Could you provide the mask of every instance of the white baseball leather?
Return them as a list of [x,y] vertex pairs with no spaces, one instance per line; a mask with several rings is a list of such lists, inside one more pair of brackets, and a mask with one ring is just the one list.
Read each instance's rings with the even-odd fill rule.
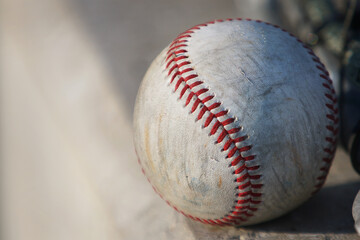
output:
[[143,171],[160,196],[178,211],[195,220],[214,225],[250,225],[277,217],[297,207],[319,189],[324,182],[334,154],[338,123],[336,98],[327,72],[313,52],[293,36],[276,26],[253,20],[230,19],[198,25],[178,36],[154,61],[145,75],[137,96],[134,115],[134,134],[136,151]]

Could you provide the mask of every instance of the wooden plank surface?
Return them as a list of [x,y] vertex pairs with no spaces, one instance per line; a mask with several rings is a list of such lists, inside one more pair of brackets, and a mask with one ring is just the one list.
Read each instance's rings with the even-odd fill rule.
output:
[[[50,0],[29,1],[23,0],[3,0],[1,4],[1,107],[2,163],[1,172],[3,237],[10,240],[27,239],[246,239],[356,239],[351,212],[351,204],[360,186],[359,178],[351,168],[348,157],[339,150],[325,189],[299,209],[280,219],[252,227],[214,229],[187,220],[165,204],[153,191],[141,173],[133,150],[131,125],[133,104],[141,79],[152,60],[178,33],[196,24],[216,18],[240,17],[233,1],[202,0],[198,1],[150,1],[74,0],[70,1]],[[252,17],[251,13],[241,12],[243,17]]]

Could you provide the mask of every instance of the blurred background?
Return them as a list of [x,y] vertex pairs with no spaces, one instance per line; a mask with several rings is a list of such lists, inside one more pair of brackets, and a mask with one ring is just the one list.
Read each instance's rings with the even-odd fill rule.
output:
[[[277,220],[247,228],[217,230],[187,220],[165,204],[154,192],[142,174],[133,149],[132,128],[132,113],[138,87],[148,67],[157,54],[181,32],[197,24],[215,19],[237,17],[262,19],[289,29],[314,48],[329,69],[336,84],[341,78],[342,60],[345,42],[338,38],[346,25],[346,13],[351,1],[300,1],[221,0],[175,1],[155,0],[151,1],[111,0],[0,0],[0,15],[1,143],[1,196],[0,200],[1,240],[118,239],[290,239],[356,239],[351,210],[353,200],[360,187],[360,178],[353,169],[347,152],[339,148],[325,187],[312,199],[295,211]],[[332,22],[340,23],[340,27],[325,31],[323,27]],[[327,2],[337,7],[328,9]],[[352,110],[354,116],[360,112]]]

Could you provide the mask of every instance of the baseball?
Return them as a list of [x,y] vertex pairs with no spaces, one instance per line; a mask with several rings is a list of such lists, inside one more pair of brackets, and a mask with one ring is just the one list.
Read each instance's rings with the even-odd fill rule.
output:
[[212,225],[251,225],[278,217],[297,207],[319,190],[324,183],[335,151],[338,128],[338,112],[336,96],[328,72],[312,50],[291,34],[277,26],[257,20],[243,19],[227,19],[214,21],[198,25],[179,35],[155,59],[148,70],[139,89],[134,110],[134,139],[136,152],[143,171],[156,192],[174,209],[193,220]]

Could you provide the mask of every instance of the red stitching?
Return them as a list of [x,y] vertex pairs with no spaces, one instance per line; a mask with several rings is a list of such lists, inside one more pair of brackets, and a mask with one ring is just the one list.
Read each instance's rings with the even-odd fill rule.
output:
[[236,146],[230,150],[227,156],[227,158],[230,158],[234,156],[234,155],[238,150],[238,149]]
[[186,101],[185,106],[187,106],[190,102],[194,95],[194,94],[195,93],[191,92],[188,97]]
[[198,97],[202,94],[210,90],[207,90],[209,89],[203,88],[199,90],[200,91],[195,92],[195,95],[199,96]]
[[[249,180],[248,182],[247,182],[243,184],[238,186],[238,190],[239,189],[241,190],[246,189],[251,186],[251,184]],[[239,174],[237,173],[233,172],[235,173],[233,174]]]
[[201,119],[206,112],[208,110],[206,108],[202,108],[198,115],[197,120],[201,120]]
[[[227,117],[228,111],[221,109],[221,103],[219,102],[212,103],[209,107],[204,104],[215,97],[211,94],[203,98],[203,100],[199,99],[201,95],[209,91],[208,89],[202,86],[203,82],[197,79],[198,77],[196,74],[188,76],[183,76],[183,73],[178,68],[187,66],[187,71],[191,71],[194,70],[190,67],[190,63],[186,60],[180,63],[177,62],[186,59],[188,56],[183,55],[176,57],[178,53],[186,54],[187,50],[183,49],[185,44],[176,43],[181,39],[186,39],[187,37],[191,37],[189,33],[216,22],[220,22],[224,20],[215,20],[214,22],[205,24],[198,25],[188,30],[184,33],[179,35],[170,46],[167,55],[166,60],[167,62],[166,69],[169,69],[169,75],[173,74],[174,69],[178,69],[171,77],[170,85],[176,77],[180,79],[176,82],[175,90],[184,82],[184,86],[180,94],[180,99],[188,90],[190,92],[186,100],[185,106],[187,106],[193,98],[195,98],[191,109],[191,113],[195,112],[199,105],[201,105],[201,109],[198,114],[196,119],[198,120],[202,119],[206,112],[210,112],[209,113],[204,122],[203,128],[207,127],[216,119],[210,131],[210,135],[216,134],[220,127],[222,130],[218,136],[216,143],[222,143],[227,136],[228,138],[227,142],[224,145],[223,150],[226,151],[231,145],[233,146],[227,155],[228,159],[236,155],[235,154],[239,153],[235,159],[238,159],[232,161],[232,164],[240,162],[240,157],[242,152],[250,150],[251,146],[248,146],[240,148],[236,147],[233,143],[244,141],[248,137],[244,136],[233,139],[230,135],[239,132],[242,128],[231,128],[230,130],[226,130],[225,126],[235,123],[235,118]],[[226,222],[235,223],[234,221],[228,221],[229,213],[218,221],[214,220],[201,221],[204,222],[212,222],[222,223]],[[246,176],[249,186],[252,186],[250,179],[254,180],[260,178],[260,175],[253,175],[247,174]],[[249,213],[249,209],[243,213],[234,213],[237,215],[246,215],[241,218],[244,222],[248,217],[254,215]],[[247,156],[245,160],[249,161],[255,159],[255,156]],[[253,199],[248,201],[253,204],[257,204],[261,202]],[[187,86],[186,82],[191,79],[195,81],[191,84]],[[251,197],[260,197],[261,195],[253,193]],[[260,166],[256,166],[251,169],[256,171]],[[199,87],[198,91],[191,91],[195,87]],[[223,117],[226,119],[221,121],[220,122],[219,117]],[[238,186],[242,189],[245,185]],[[255,188],[262,186],[257,184]],[[244,170],[246,169],[246,165],[244,165]],[[216,110],[220,108],[220,112]],[[225,21],[230,21],[229,19]]]
[[205,103],[215,97],[212,95],[211,95],[207,97],[202,100],[203,103]]
[[192,69],[191,68],[187,68],[187,69],[182,70],[184,71],[180,71],[178,72],[182,75],[187,72],[192,71]]
[[177,48],[184,47],[188,46],[185,44],[178,44],[180,45],[176,45],[170,48],[167,53],[171,52],[172,51]]
[[333,138],[329,137],[326,137],[325,140],[333,144],[336,144],[336,142]]
[[176,71],[175,74],[174,73],[171,79],[170,84],[172,83],[176,76],[177,76],[181,73],[178,71]]
[[313,52],[311,48],[303,44],[304,47],[308,49],[308,52],[312,57],[317,69],[320,70],[320,75],[319,73],[320,79],[326,80],[322,84],[322,85],[326,91],[324,94],[325,98],[331,103],[325,103],[326,108],[331,113],[326,114],[326,118],[331,122],[327,125],[325,127],[331,135],[325,137],[325,141],[329,143],[329,147],[323,149],[325,156],[322,160],[325,166],[321,166],[319,170],[320,174],[317,178],[317,183],[314,187],[312,194],[314,194],[319,191],[325,182],[328,173],[333,159],[335,154],[338,130],[337,126],[339,122],[338,113],[338,109],[335,105],[337,104],[337,100],[334,89],[332,85],[332,81],[329,77],[329,72],[325,68],[324,64],[320,60]]
[[324,148],[323,151],[330,154],[331,155],[333,155],[335,153],[335,149]]
[[[228,130],[224,127],[234,123],[235,119],[230,117],[226,118],[228,111],[221,109],[221,103],[213,103],[209,108],[204,104],[215,97],[210,95],[201,100],[199,96],[209,91],[205,86],[193,93],[192,88],[201,87],[202,81],[196,81],[188,86],[187,81],[199,77],[195,74],[186,77],[182,75],[187,72],[193,71],[190,62],[185,60],[187,51],[186,49],[188,40],[195,31],[207,26],[225,20],[217,20],[197,25],[181,34],[170,44],[165,61],[167,62],[168,75],[171,76],[170,84],[172,84],[175,78],[179,78],[175,87],[175,92],[181,83],[185,83],[180,94],[180,99],[186,92],[190,92],[185,102],[185,107],[194,99],[191,109],[191,113],[195,112],[200,104],[201,108],[196,120],[201,120],[205,113],[210,112],[204,123],[203,127],[207,128],[214,119],[216,120],[209,134],[214,135],[220,127],[222,130],[217,139],[216,144],[222,143],[226,137],[229,137],[223,147],[223,151],[227,150],[232,146],[234,147],[228,152],[228,157],[236,156],[231,162],[229,167],[236,166],[243,162],[233,173],[235,175],[245,173],[240,177],[235,178],[235,181],[241,183],[236,188],[243,192],[237,193],[236,197],[251,196],[247,199],[237,199],[233,208],[240,211],[233,211],[218,219],[203,219],[189,215],[178,209],[165,200],[171,206],[177,211],[185,216],[197,221],[208,224],[221,226],[235,224],[246,221],[259,209],[249,204],[257,205],[261,203],[261,200],[253,199],[253,197],[260,198],[262,194],[253,190],[260,191],[264,184],[254,184],[250,182],[261,178],[260,174],[250,174],[250,171],[255,171],[259,169],[259,165],[249,167],[245,165],[245,161],[250,161],[255,159],[256,155],[251,155],[243,157],[241,153],[251,150],[251,146],[245,146],[240,148],[236,147],[235,143],[244,141],[248,136],[244,136],[233,139],[231,135],[239,132],[242,128],[238,127]],[[327,156],[322,159],[326,166],[322,166],[320,170],[322,173],[318,178],[319,182],[314,188],[318,190],[323,184],[333,157],[336,140],[338,118],[333,115],[338,113],[338,109],[334,106],[337,102],[334,90],[331,85],[332,81],[329,77],[329,73],[325,70],[324,66],[310,48],[304,44],[292,34],[276,25],[258,20],[244,19],[247,21],[253,21],[267,24],[287,33],[301,43],[316,64],[316,68],[321,71],[320,78],[325,80],[323,87],[330,91],[324,95],[331,103],[326,103],[326,107],[333,113],[326,117],[332,121],[325,128],[333,135],[326,137],[326,141],[331,144],[331,148],[323,149]],[[224,121],[220,122],[218,117],[225,117]],[[215,115],[211,110],[220,109]],[[233,21],[234,19],[227,19],[224,21]],[[242,17],[235,20],[243,21]],[[155,188],[153,189],[163,198]],[[179,69],[188,67],[182,70]],[[173,73],[176,68],[177,70]]]
[[[191,89],[203,83],[202,81],[197,81],[193,83],[189,86]],[[193,76],[198,76],[196,75],[195,75]]]
[[228,118],[228,119],[222,122],[221,124],[224,126],[228,125],[234,122],[236,120],[233,118]]
[[[170,75],[174,69],[176,69],[178,66],[176,64],[170,68],[168,72],[168,75]],[[177,72],[179,72],[178,70]]]
[[325,72],[327,71],[323,68],[323,64],[320,62],[321,65],[317,65],[316,68],[318,68],[321,72]]
[[238,138],[233,139],[233,140],[236,144],[236,142],[241,142],[248,138],[247,136],[243,136]]
[[[173,58],[167,63],[166,67],[167,69],[169,65],[175,61],[175,58]],[[168,56],[171,57],[171,55]]]
[[336,94],[335,93],[334,87],[333,89],[332,86],[329,85],[326,83],[321,84],[326,88],[330,90],[332,94]]
[[221,111],[214,115],[217,117],[218,118],[227,114],[229,112],[226,110],[222,110],[224,111]]
[[[250,197],[249,199],[243,199],[238,201],[238,204],[241,205],[246,203],[250,203],[250,199],[251,201]],[[235,212],[234,210],[233,214],[237,215],[242,212]]]
[[171,48],[176,44],[188,42],[188,40],[178,40],[176,41],[175,41],[168,47]]
[[216,121],[212,128],[210,132],[210,135],[214,135],[217,131],[218,129],[221,125],[222,124],[218,121]]
[[240,193],[239,192],[238,196],[241,197],[247,196],[251,194],[253,192],[249,191],[244,192]]
[[[255,159],[255,155],[251,155],[243,158],[245,162],[246,161],[249,161]],[[252,167],[248,167],[248,168],[250,171]],[[259,168],[259,166],[255,166],[254,169],[255,167]]]
[[[235,209],[238,210],[250,209],[250,207],[248,206],[234,206]],[[237,201],[236,200],[236,202],[237,202]]]
[[209,111],[216,108],[220,106],[222,104],[220,102],[216,102],[214,103],[210,106],[208,108]]
[[338,132],[338,128],[333,128],[335,127],[331,125],[327,125],[326,128],[331,132],[332,132],[333,135],[336,136]]
[[323,167],[319,169],[322,171],[328,172],[329,171],[329,167]]
[[186,35],[181,35],[174,39],[177,40],[183,38],[188,38],[192,36],[188,34],[187,35],[185,34]]
[[239,132],[241,129],[242,128],[234,128],[230,130],[229,129],[228,133],[231,134]]
[[175,87],[174,91],[178,91],[177,90],[180,85],[184,80],[182,77],[180,77],[175,86]]
[[227,135],[227,133],[225,129],[224,129],[219,136],[217,140],[217,143],[221,143],[223,140]]
[[327,108],[328,108],[334,112],[334,114],[337,114],[338,112],[338,108],[335,108],[334,105],[330,104],[326,104]]
[[228,149],[231,145],[233,143],[233,139],[230,138],[225,144],[224,147],[225,152],[227,149],[228,151]]
[[188,58],[188,57],[183,55],[183,56],[174,57],[173,60],[174,61],[179,61],[179,60]]
[[195,101],[191,110],[191,113],[193,113],[197,108],[201,101],[199,101],[201,100],[197,98]]
[[339,118],[338,118],[331,114],[327,114],[326,117],[331,120],[336,124],[339,122]]
[[255,197],[261,197],[262,195],[262,193],[257,193],[251,192],[251,195]]
[[[214,114],[210,113],[206,120],[204,124],[204,128],[208,127],[215,116]],[[209,111],[207,110],[209,109],[205,108],[204,107],[205,111]]]
[[[242,182],[248,179],[249,178],[249,174],[247,173],[242,176],[236,179],[237,182]],[[244,166],[239,173],[240,173],[246,169],[246,167],[247,166],[243,165]]]
[[[187,51],[183,49],[181,49],[173,52],[175,53],[173,54],[177,55],[182,53],[186,53]],[[170,54],[169,56],[171,56]]]
[[187,61],[183,61],[185,62],[182,62],[177,65],[176,64],[177,68],[179,68],[183,66],[188,65],[191,63]]
[[337,99],[335,95],[333,95],[335,94],[331,92],[331,94],[328,93],[324,94],[326,98],[327,98],[333,102],[333,103],[337,103]]
[[179,98],[181,99],[183,95],[184,95],[186,91],[189,87],[188,85],[185,85],[180,94],[180,97]]
[[246,146],[241,148],[238,150],[241,152],[247,151],[251,149],[251,146]]
[[184,79],[186,82],[194,78],[198,77],[198,75],[194,74],[192,74],[184,78]]
[[242,159],[243,161],[243,159],[240,155],[234,159],[231,163],[230,165],[232,166],[236,166]]

